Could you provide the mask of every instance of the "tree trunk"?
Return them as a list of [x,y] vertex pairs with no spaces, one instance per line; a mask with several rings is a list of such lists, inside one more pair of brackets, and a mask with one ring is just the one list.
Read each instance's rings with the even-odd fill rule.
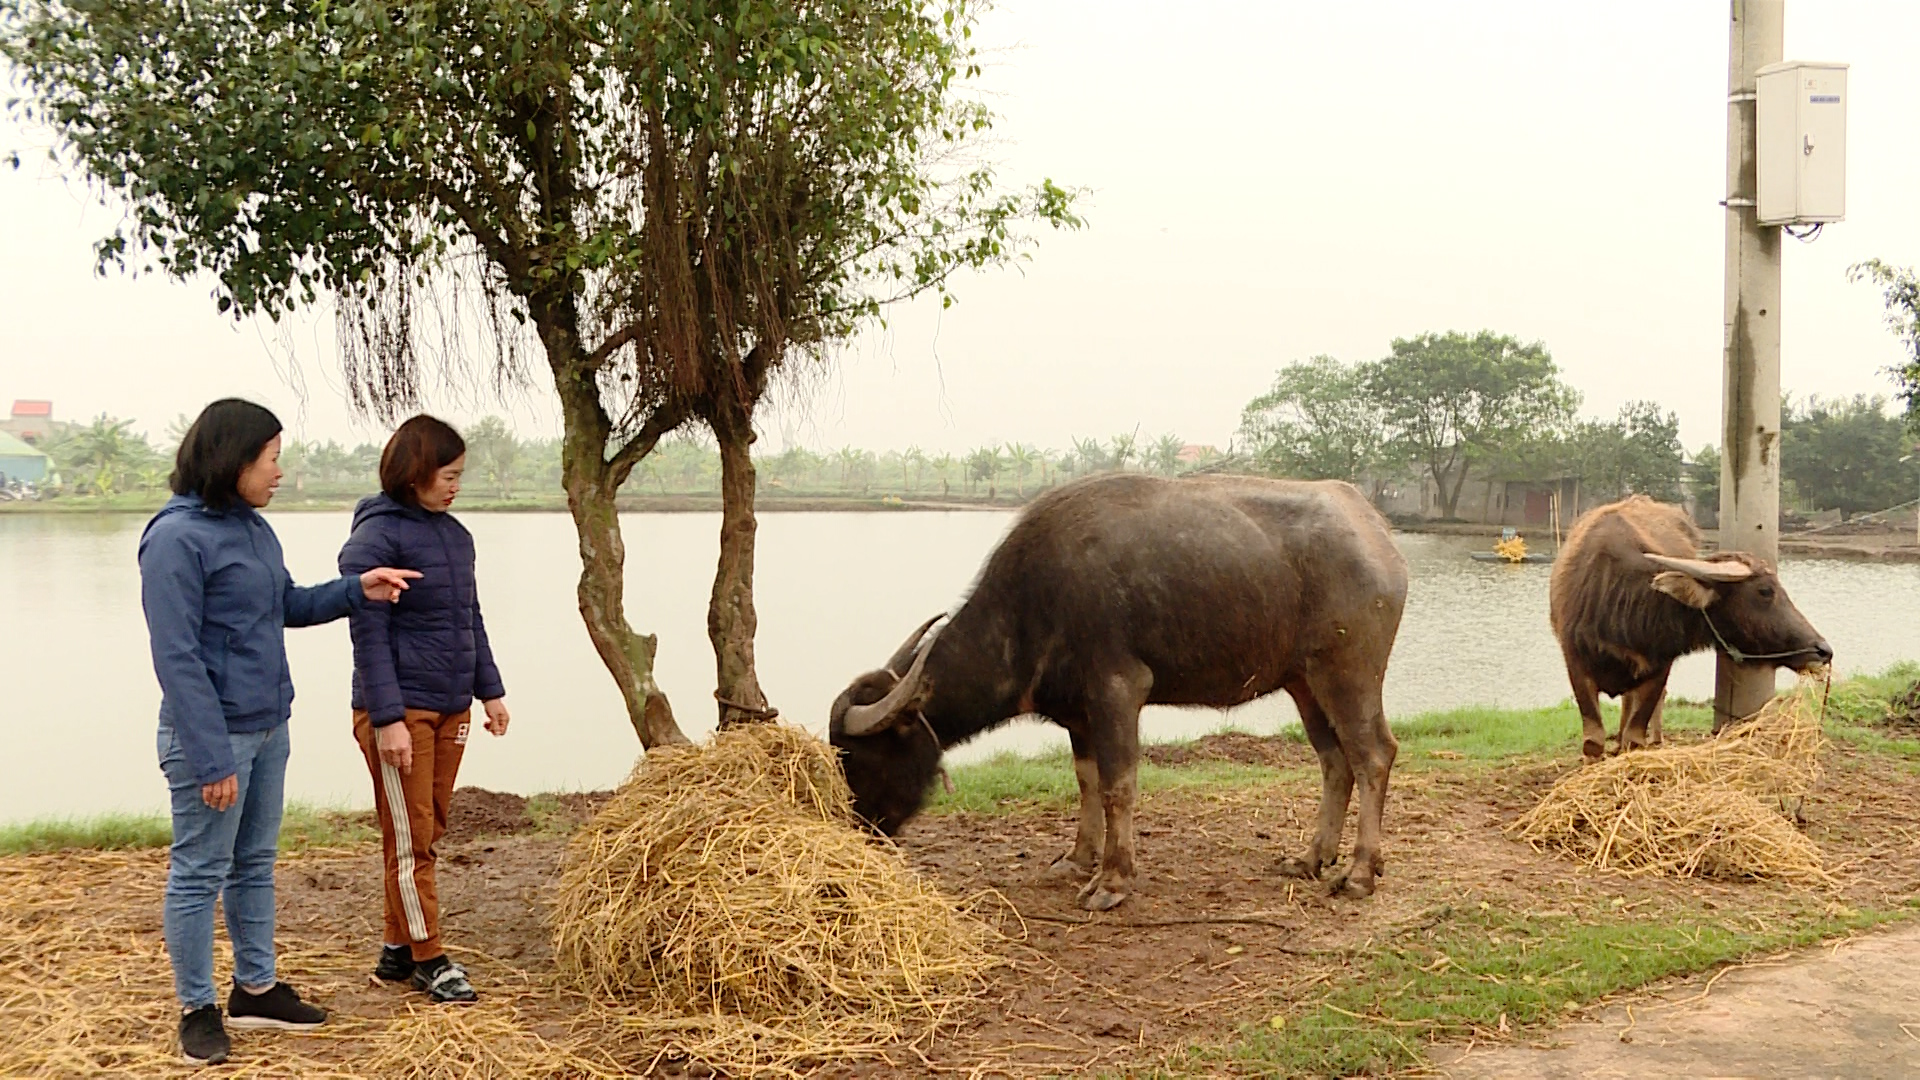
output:
[[671,705],[652,677],[658,641],[655,636],[635,634],[624,615],[624,547],[614,501],[615,488],[604,460],[603,442],[582,431],[568,409],[567,434],[563,447],[562,476],[579,540],[582,572],[577,591],[580,611],[594,646],[619,688],[631,722],[644,748],[687,742],[674,717]]
[[722,406],[709,420],[718,441],[721,464],[722,517],[719,558],[708,612],[708,632],[716,657],[719,723],[722,728],[748,722],[771,720],[778,712],[769,708],[757,678],[754,651],[757,617],[753,601],[753,575],[757,524],[754,507],[756,476],[750,450],[754,439],[750,419]]
[[602,407],[593,373],[580,364],[572,336],[546,321],[541,328],[561,402],[565,434],[562,447],[562,481],[579,540],[582,571],[577,592],[580,611],[594,646],[619,688],[631,722],[645,749],[688,741],[676,723],[670,703],[653,679],[657,637],[634,633],[624,614],[624,546],[614,500],[622,476],[606,458],[611,425]]
[[1459,471],[1450,488],[1440,476],[1436,475],[1436,480],[1440,489],[1440,495],[1442,502],[1442,517],[1448,519],[1456,518],[1458,502],[1469,470],[1467,463],[1463,461],[1458,466]]

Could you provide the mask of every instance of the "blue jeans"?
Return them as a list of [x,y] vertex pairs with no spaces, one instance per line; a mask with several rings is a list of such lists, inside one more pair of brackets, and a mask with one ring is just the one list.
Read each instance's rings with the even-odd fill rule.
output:
[[161,768],[171,790],[172,840],[163,926],[178,998],[188,1010],[217,1003],[213,981],[214,911],[216,898],[221,898],[234,955],[235,982],[251,987],[266,987],[276,983],[274,942],[275,922],[274,870],[283,806],[285,773],[290,751],[289,725],[284,722],[267,731],[229,735],[237,774],[238,800],[224,812],[206,806],[173,728],[163,721],[157,740]]

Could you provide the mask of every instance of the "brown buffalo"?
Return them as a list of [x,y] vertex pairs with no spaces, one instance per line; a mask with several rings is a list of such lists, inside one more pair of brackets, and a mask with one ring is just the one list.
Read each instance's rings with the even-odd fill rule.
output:
[[1552,570],[1549,619],[1561,646],[1584,728],[1583,755],[1590,760],[1603,756],[1606,731],[1597,705],[1600,693],[1620,697],[1622,707],[1617,746],[1622,751],[1660,741],[1659,712],[1673,662],[1680,656],[1717,647],[1736,662],[1787,666],[1797,671],[1832,660],[1831,648],[1792,603],[1773,569],[1758,557],[1734,551],[1699,558],[1700,532],[1684,510],[1637,495],[1590,511],[1576,522]]
[[944,750],[1024,714],[1038,714],[1068,730],[1082,801],[1077,839],[1055,870],[1092,875],[1080,894],[1087,909],[1107,909],[1125,900],[1133,881],[1139,712],[1147,704],[1231,707],[1284,689],[1294,698],[1324,773],[1318,831],[1302,856],[1284,861],[1281,872],[1314,879],[1336,859],[1350,796],[1359,789],[1359,828],[1351,867],[1332,887],[1349,897],[1371,894],[1380,867],[1381,817],[1397,745],[1382,710],[1381,685],[1406,598],[1407,570],[1383,520],[1351,485],[1212,476],[1172,480],[1117,473],[1076,482],[1036,499],[991,555],[970,595],[939,630],[920,626],[883,669],[858,677],[832,706],[830,736],[842,759],[858,813],[890,835],[921,809]]

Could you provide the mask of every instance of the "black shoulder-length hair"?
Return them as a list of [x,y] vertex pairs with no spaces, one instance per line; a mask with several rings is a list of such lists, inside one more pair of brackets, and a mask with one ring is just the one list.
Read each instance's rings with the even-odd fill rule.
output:
[[417,507],[419,503],[416,488],[431,485],[437,472],[465,454],[467,444],[453,427],[433,416],[422,414],[406,420],[392,435],[382,454],[379,471],[382,489],[389,497],[405,506]]
[[237,482],[244,469],[259,457],[266,445],[283,430],[280,422],[269,409],[244,399],[221,399],[206,406],[181,441],[169,485],[174,494],[196,494],[211,508],[224,511],[232,508],[238,500]]

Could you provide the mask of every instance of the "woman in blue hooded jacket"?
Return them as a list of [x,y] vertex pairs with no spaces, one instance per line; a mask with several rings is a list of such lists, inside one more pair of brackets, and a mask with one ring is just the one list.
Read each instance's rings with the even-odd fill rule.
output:
[[380,474],[383,491],[357,505],[352,534],[338,557],[343,574],[378,565],[405,567],[423,575],[398,604],[357,610],[352,617],[354,731],[372,775],[385,859],[384,943],[374,974],[384,982],[408,982],[435,1002],[458,1004],[477,1000],[465,971],[446,957],[438,923],[436,844],[445,831],[452,792],[469,733],[471,702],[481,699],[493,736],[505,735],[510,718],[478,603],[473,537],[448,511],[458,493],[465,464],[465,443],[453,427],[424,414],[402,423],[383,451]]
[[163,929],[182,1013],[180,1036],[182,1056],[192,1065],[225,1062],[232,1050],[213,984],[214,906],[222,899],[234,956],[234,987],[228,999],[228,1018],[235,1028],[309,1029],[327,1017],[276,977],[274,869],[282,810],[293,689],[284,644],[284,628],[319,624],[395,599],[415,574],[379,566],[310,589],[293,585],[276,534],[256,511],[269,505],[283,474],[278,464],[281,425],[269,410],[244,400],[226,399],[208,405],[182,439],[169,485],[175,494],[148,525],[138,545],[143,604],[162,698],[157,749],[171,793],[172,837]]

